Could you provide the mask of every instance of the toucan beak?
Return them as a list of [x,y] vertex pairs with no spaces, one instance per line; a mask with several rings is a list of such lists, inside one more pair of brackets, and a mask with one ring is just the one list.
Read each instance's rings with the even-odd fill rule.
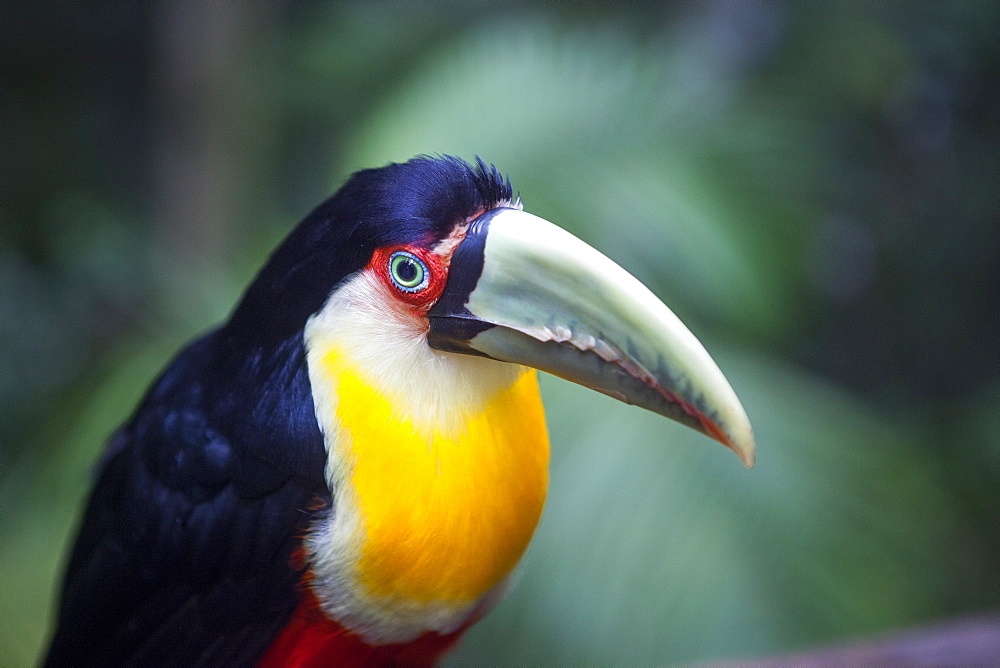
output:
[[429,310],[430,330],[427,342],[437,350],[483,356],[537,368],[676,420],[710,436],[733,450],[748,468],[754,464],[755,444],[750,423],[734,391],[699,341],[666,305],[638,280],[600,252],[564,230],[540,218],[510,207],[490,210],[472,222],[452,258],[447,286],[438,302]]

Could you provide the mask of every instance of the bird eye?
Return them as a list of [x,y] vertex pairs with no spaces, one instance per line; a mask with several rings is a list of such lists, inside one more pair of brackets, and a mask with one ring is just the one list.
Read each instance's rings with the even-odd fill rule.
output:
[[425,263],[413,254],[405,251],[397,251],[389,257],[389,270],[390,276],[395,285],[401,290],[408,293],[414,293],[422,291],[428,286],[429,278],[429,272]]

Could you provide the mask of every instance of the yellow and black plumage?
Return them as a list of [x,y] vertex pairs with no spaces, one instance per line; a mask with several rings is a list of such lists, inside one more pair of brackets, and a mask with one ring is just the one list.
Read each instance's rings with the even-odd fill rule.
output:
[[499,599],[540,518],[546,494],[549,443],[534,369],[545,370],[681,421],[721,441],[752,464],[754,440],[739,401],[700,344],[652,293],[606,257],[552,224],[525,213],[496,169],[442,156],[359,172],[301,223],[273,254],[225,325],[184,349],[155,383],[133,416],[112,438],[71,559],[48,666],[132,663],[138,665],[356,665],[431,663]]

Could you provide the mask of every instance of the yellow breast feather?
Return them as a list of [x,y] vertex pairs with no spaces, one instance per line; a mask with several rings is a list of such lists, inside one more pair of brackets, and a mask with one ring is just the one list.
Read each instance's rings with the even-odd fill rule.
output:
[[316,414],[328,448],[327,474],[334,504],[328,517],[313,527],[308,540],[314,592],[329,616],[372,642],[405,642],[427,631],[450,632],[494,601],[528,544],[543,509],[548,479],[549,442],[535,371],[485,358],[432,351],[426,343],[426,324],[385,309],[377,283],[364,273],[340,288],[306,327],[307,356]]
[[401,598],[420,603],[436,601],[469,604],[486,593],[510,573],[525,550],[542,511],[547,486],[548,438],[534,371],[525,371],[511,386],[499,392],[484,408],[451,425],[419,425],[400,415],[389,400],[379,394],[356,373],[343,368],[338,373],[338,444],[352,463],[348,481],[358,501],[363,545],[357,570],[361,585],[370,596]]

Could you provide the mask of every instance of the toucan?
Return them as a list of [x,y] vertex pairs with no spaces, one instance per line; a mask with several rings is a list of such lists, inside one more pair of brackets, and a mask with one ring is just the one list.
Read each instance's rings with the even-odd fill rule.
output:
[[750,423],[733,390],[698,340],[648,288],[600,252],[550,222],[525,212],[508,179],[478,158],[474,164],[449,156],[425,156],[355,173],[335,194],[310,213],[275,250],[224,325],[185,347],[157,378],[133,414],[109,439],[67,569],[47,666],[269,666],[432,665],[502,597],[542,514],[548,479],[549,441],[535,370],[548,372],[689,425],[730,448],[750,467],[756,451]]

